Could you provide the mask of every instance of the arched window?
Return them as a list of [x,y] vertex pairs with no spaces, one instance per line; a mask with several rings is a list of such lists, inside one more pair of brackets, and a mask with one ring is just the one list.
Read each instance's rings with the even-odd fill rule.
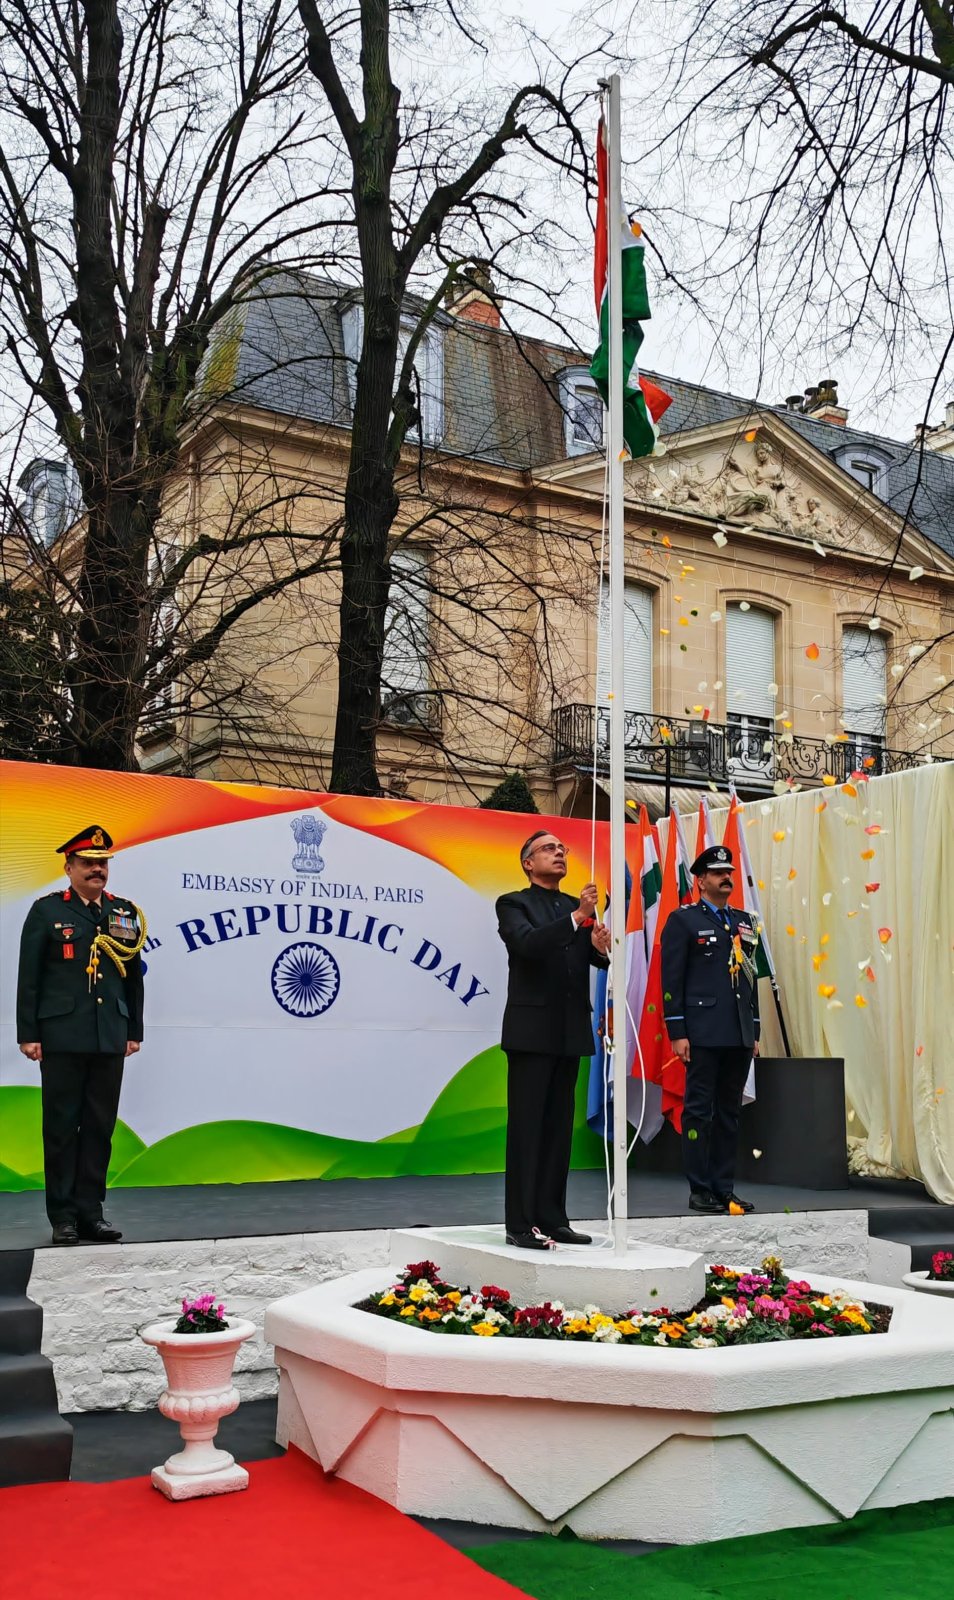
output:
[[587,454],[603,449],[603,404],[587,367],[566,368],[560,375],[559,386],[560,402],[564,418],[564,437],[567,456]]
[[893,459],[890,453],[867,443],[841,446],[833,455],[839,466],[871,493],[879,495],[885,491],[888,471]]

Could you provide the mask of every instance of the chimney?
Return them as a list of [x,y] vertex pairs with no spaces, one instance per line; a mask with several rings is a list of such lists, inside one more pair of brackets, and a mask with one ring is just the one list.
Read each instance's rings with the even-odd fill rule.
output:
[[476,260],[463,270],[456,282],[448,289],[445,299],[446,308],[456,317],[494,328],[500,328],[501,316],[489,263],[485,260]]
[[803,409],[803,395],[800,393],[785,397],[784,403],[786,411],[793,413],[801,413]]
[[839,405],[837,391],[837,380],[830,378],[822,378],[818,385],[806,388],[803,413],[817,420],[843,427],[847,424],[848,411]]
[[944,422],[933,426],[920,424],[915,428],[915,442],[941,455],[954,455],[954,402],[948,402],[945,407]]

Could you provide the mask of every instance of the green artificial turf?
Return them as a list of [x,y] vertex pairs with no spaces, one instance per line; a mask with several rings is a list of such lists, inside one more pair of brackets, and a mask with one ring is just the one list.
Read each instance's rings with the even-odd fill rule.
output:
[[794,1600],[928,1600],[950,1600],[954,1592],[954,1499],[862,1513],[847,1522],[664,1550],[636,1557],[561,1536],[483,1546],[466,1552],[473,1561],[536,1600],[615,1600],[636,1593],[658,1600]]

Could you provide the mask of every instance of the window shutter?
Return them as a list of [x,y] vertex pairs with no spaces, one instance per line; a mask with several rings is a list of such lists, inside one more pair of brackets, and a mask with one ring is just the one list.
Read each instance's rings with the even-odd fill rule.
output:
[[886,637],[865,627],[850,626],[844,628],[842,635],[843,725],[847,731],[872,735],[880,738],[884,736],[887,653]]
[[385,633],[382,668],[382,696],[415,694],[428,688],[428,611],[425,585],[427,561],[426,552],[405,548],[391,558],[392,579],[385,619]]
[[[652,678],[653,592],[628,581],[625,585],[624,646],[625,711],[651,713],[653,709],[653,683]],[[611,690],[611,662],[609,646],[609,583],[604,579],[601,586],[597,671],[597,696],[601,706]]]
[[768,685],[775,681],[775,618],[772,613],[758,608],[742,611],[738,603],[728,605],[726,613],[726,706],[728,713],[773,718],[777,709],[776,698],[768,692]]

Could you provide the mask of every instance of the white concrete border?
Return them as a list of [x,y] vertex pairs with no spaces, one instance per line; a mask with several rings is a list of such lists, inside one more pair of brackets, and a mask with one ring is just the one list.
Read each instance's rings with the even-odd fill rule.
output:
[[[384,1229],[37,1250],[28,1293],[44,1308],[43,1351],[53,1362],[62,1412],[108,1409],[144,1410],[154,1406],[163,1385],[159,1362],[137,1337],[140,1327],[178,1309],[181,1296],[212,1290],[235,1315],[249,1318],[261,1330],[267,1304],[285,1295],[362,1268],[389,1262],[388,1234]],[[869,1264],[877,1240],[869,1240],[865,1210],[836,1210],[710,1218],[685,1215],[631,1220],[631,1229],[642,1241],[703,1256],[704,1261],[754,1266],[769,1252],[781,1254],[785,1261],[797,1260],[806,1271],[878,1277]],[[241,1349],[235,1380],[244,1401],[274,1394],[279,1379],[261,1331]],[[404,1230],[417,1245],[405,1258],[412,1261],[430,1253],[424,1246],[424,1230]],[[581,1224],[590,1233],[605,1232],[605,1219]],[[595,1261],[607,1254],[597,1249],[574,1253]]]
[[834,1522],[868,1508],[954,1495],[954,1306],[909,1291],[811,1275],[820,1290],[839,1287],[895,1309],[889,1334],[699,1351],[440,1336],[356,1311],[353,1303],[388,1281],[379,1270],[368,1270],[279,1301],[268,1309],[265,1330],[280,1366],[279,1439],[302,1447],[329,1470],[411,1513],[553,1532],[566,1525],[580,1536],[694,1543],[785,1527]]

